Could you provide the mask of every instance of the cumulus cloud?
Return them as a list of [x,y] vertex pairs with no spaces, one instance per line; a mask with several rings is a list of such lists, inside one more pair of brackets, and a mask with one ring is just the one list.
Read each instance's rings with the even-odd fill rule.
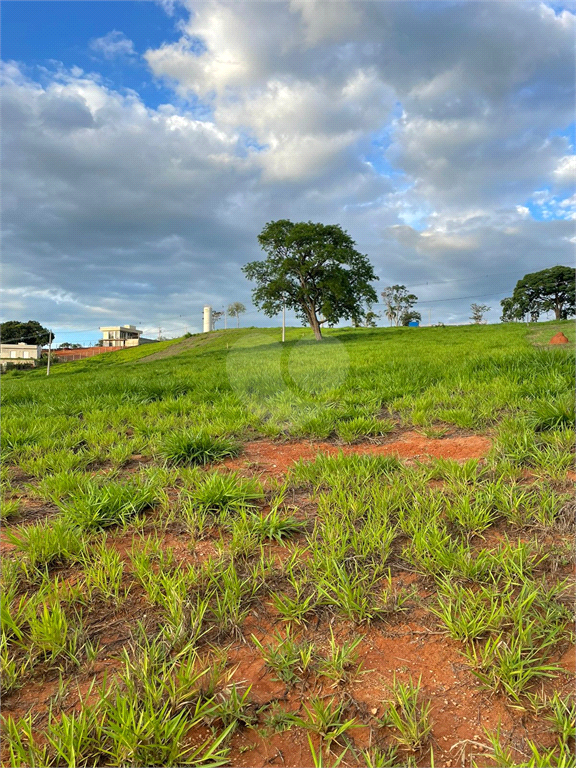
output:
[[113,30],[102,37],[91,40],[90,45],[92,50],[103,55],[107,59],[111,59],[120,56],[130,56],[135,54],[132,40],[128,39],[121,31]]
[[[4,142],[4,279],[10,309],[35,306],[63,323],[93,323],[99,312],[107,320],[176,324],[182,316],[198,328],[202,304],[250,300],[239,266],[259,255],[256,236],[266,222],[279,217],[342,224],[372,260],[384,286],[392,282],[424,287],[414,291],[452,319],[468,320],[468,295],[507,294],[523,273],[572,260],[574,155],[565,131],[573,119],[574,14],[536,2],[479,3],[335,2],[237,3],[209,0],[188,5],[190,17],[179,24],[180,38],[144,53],[152,74],[175,91],[175,103],[151,109],[136,92],[119,92],[97,76],[61,69],[34,80],[15,64],[5,64],[2,114]],[[132,55],[133,44],[116,30],[92,43],[103,56]],[[266,325],[267,319],[253,315],[249,321]]]
[[571,155],[560,158],[558,164],[553,173],[555,180],[563,184],[567,183],[572,185],[576,180],[576,155]]

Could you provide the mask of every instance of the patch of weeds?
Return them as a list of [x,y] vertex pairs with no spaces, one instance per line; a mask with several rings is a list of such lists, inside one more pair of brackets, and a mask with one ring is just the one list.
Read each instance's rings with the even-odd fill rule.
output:
[[515,701],[519,701],[521,696],[537,678],[554,677],[562,670],[560,666],[547,660],[551,648],[557,644],[559,639],[558,627],[554,626],[550,628],[543,626],[535,619],[517,627],[515,632],[509,635],[502,633],[488,638],[482,647],[471,645],[464,652],[473,667],[472,671],[484,685],[493,690],[502,690]]
[[317,602],[317,598],[315,590],[310,588],[310,585],[306,581],[297,578],[293,575],[290,575],[288,580],[294,592],[293,596],[283,593],[275,592],[271,594],[272,603],[284,621],[294,622],[300,624],[306,621],[306,615],[312,612],[316,606]]
[[65,519],[50,520],[32,525],[20,526],[14,529],[5,529],[5,539],[14,545],[18,551],[25,553],[32,568],[39,569],[48,567],[57,563],[63,563],[70,559],[78,556],[85,546],[85,539],[80,530]]
[[44,500],[57,504],[65,499],[73,493],[88,487],[91,481],[89,475],[77,472],[59,472],[42,478],[36,486],[29,486],[30,490],[37,496]]
[[382,588],[378,586],[380,575],[377,571],[367,572],[355,564],[348,570],[335,559],[327,560],[318,584],[318,591],[321,603],[334,608],[336,612],[358,624],[371,621],[396,611],[402,610],[409,597],[407,593],[393,589],[390,577]]
[[228,513],[255,506],[255,502],[260,501],[263,497],[263,492],[260,485],[256,481],[243,479],[235,473],[225,475],[217,473],[210,473],[190,493],[190,500],[201,509],[212,512]]
[[250,602],[254,597],[260,585],[257,581],[249,577],[240,578],[233,562],[227,568],[219,570],[210,575],[211,594],[210,599],[210,609],[213,621],[219,633],[223,635],[232,634],[239,634],[241,625],[248,614]]
[[475,640],[485,636],[499,627],[504,617],[505,609],[494,590],[489,588],[481,588],[477,591],[453,583],[448,578],[440,583],[438,591],[438,608],[430,608],[431,612],[440,617],[453,638],[466,641]]
[[450,502],[446,509],[446,516],[448,520],[459,527],[462,531],[468,535],[479,535],[492,525],[497,516],[497,512],[491,502],[478,495],[463,494]]
[[3,522],[8,522],[18,517],[21,512],[21,500],[18,498],[4,498],[1,503],[0,508],[0,520]]
[[[366,764],[367,768],[394,768],[399,765],[398,760],[398,747],[389,747],[385,749],[381,749],[377,747],[373,747],[362,752],[362,756]],[[412,764],[410,760],[402,764],[408,768]]]
[[304,706],[306,716],[297,718],[297,724],[313,733],[317,733],[328,753],[333,743],[342,743],[342,737],[351,729],[359,727],[355,717],[346,718],[346,707],[342,702],[338,702],[333,698],[326,700],[319,697],[313,697],[310,701],[310,707]]
[[38,613],[34,612],[29,617],[28,622],[32,647],[38,651],[48,660],[53,661],[60,657],[65,657],[77,661],[76,656],[78,641],[78,633],[69,623],[65,612],[59,602],[54,602],[50,605],[44,603]]
[[237,685],[235,683],[216,697],[216,703],[214,707],[212,717],[216,719],[220,719],[225,727],[232,726],[234,731],[241,726],[246,727],[253,726],[257,720],[253,703],[251,702],[250,695],[251,685],[242,695]]
[[281,542],[285,539],[301,532],[305,527],[305,523],[297,520],[294,516],[283,516],[282,512],[276,507],[273,507],[268,514],[262,517],[258,515],[254,514],[244,517],[247,524],[248,529],[256,535],[259,541],[270,540]]
[[64,518],[68,525],[72,524],[86,530],[96,530],[123,524],[139,513],[153,505],[158,497],[158,490],[153,485],[141,485],[137,483],[126,483],[110,482],[103,486],[93,483],[85,488],[71,493],[65,502],[60,503]]
[[550,712],[546,719],[551,723],[554,730],[562,743],[568,745],[569,741],[576,737],[576,702],[573,695],[564,697],[556,691],[548,704]]
[[23,638],[23,628],[27,619],[27,614],[28,596],[22,596],[17,602],[15,598],[16,584],[12,584],[5,587],[0,594],[0,622],[3,637],[7,640],[14,640],[19,643]]
[[206,712],[192,710],[192,718],[185,709],[174,714],[168,701],[159,706],[146,699],[138,702],[130,697],[117,693],[115,697],[107,699],[103,702],[104,723],[102,729],[106,742],[105,754],[113,765],[200,765],[208,763],[213,766],[225,765],[229,750],[222,745],[234,729],[231,725],[216,737],[212,737],[199,746],[188,746],[186,739],[187,734],[192,726],[201,724]]
[[36,726],[32,713],[22,718],[15,719],[11,716],[2,717],[2,729],[4,743],[10,757],[9,765],[15,768],[43,768],[51,764],[48,755],[48,746],[38,744],[36,740]]
[[556,746],[541,749],[533,742],[529,740],[525,743],[530,753],[520,764],[511,748],[502,744],[499,725],[495,734],[485,731],[486,736],[492,747],[492,754],[487,756],[498,766],[504,768],[541,768],[576,768],[576,757],[573,751],[565,743],[561,742]]
[[92,549],[89,555],[84,554],[84,577],[86,586],[90,594],[94,591],[105,599],[111,600],[118,603],[125,598],[127,593],[126,589],[122,589],[122,579],[124,571],[124,565],[117,551],[109,547],[105,539]]
[[362,640],[361,636],[339,646],[335,639],[331,628],[331,634],[329,652],[318,664],[318,672],[333,681],[334,685],[336,685],[350,679],[351,675],[351,669],[355,667],[355,674],[358,674],[360,668],[357,664],[358,657],[357,648]]
[[314,647],[309,641],[295,640],[288,631],[285,638],[278,634],[274,636],[275,644],[265,646],[252,634],[252,640],[262,655],[267,666],[276,673],[277,679],[290,685],[295,685],[312,666],[314,655]]
[[313,462],[299,460],[290,471],[290,478],[297,483],[310,483],[316,487],[325,486],[331,487],[336,484],[342,486],[351,485],[356,486],[364,482],[373,482],[375,478],[388,476],[398,471],[402,466],[401,462],[393,456],[355,455],[357,454],[346,455],[341,452],[335,456],[320,453]]
[[394,425],[390,423],[367,417],[360,416],[346,421],[342,421],[338,426],[336,431],[339,438],[346,443],[352,443],[362,439],[386,434],[394,429]]
[[0,679],[3,696],[6,696],[24,685],[26,672],[32,663],[31,657],[28,656],[22,659],[19,655],[13,654],[10,649],[10,645],[7,636],[3,630],[0,639]]
[[528,423],[537,431],[541,431],[573,427],[576,419],[575,403],[574,398],[571,394],[565,398],[552,401],[547,399],[536,402],[531,409],[528,418]]
[[419,429],[417,431],[427,438],[430,439],[441,439],[449,433],[450,429],[447,427],[441,427],[435,426],[429,425],[431,426],[423,426]]
[[241,446],[231,439],[214,437],[204,432],[193,434],[179,432],[168,435],[164,440],[160,450],[160,454],[168,464],[177,465],[187,464],[196,465],[204,465],[237,456],[241,450]]
[[296,725],[297,717],[294,713],[285,710],[279,703],[275,703],[266,709],[262,717],[263,729],[266,735],[271,735],[289,730]]
[[430,701],[422,702],[421,689],[421,678],[415,683],[410,679],[406,684],[394,678],[392,690],[393,697],[390,701],[382,724],[394,726],[395,732],[394,736],[399,743],[412,751],[421,750],[429,738],[432,727],[432,723],[430,717],[431,705]]

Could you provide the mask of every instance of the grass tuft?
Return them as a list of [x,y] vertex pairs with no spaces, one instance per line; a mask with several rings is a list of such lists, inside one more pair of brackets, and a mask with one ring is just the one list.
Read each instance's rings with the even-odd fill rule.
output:
[[225,438],[218,438],[202,432],[195,434],[178,432],[168,436],[161,445],[160,454],[168,464],[177,465],[204,465],[220,461],[226,458],[237,456],[241,450],[240,445],[235,441]]

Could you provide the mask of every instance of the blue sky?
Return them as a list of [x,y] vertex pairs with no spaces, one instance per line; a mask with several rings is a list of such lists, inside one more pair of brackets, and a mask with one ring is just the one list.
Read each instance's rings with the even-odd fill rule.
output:
[[[59,63],[66,68],[79,67],[86,72],[96,72],[117,89],[128,88],[137,91],[145,104],[153,108],[174,99],[174,93],[154,78],[141,55],[144,51],[178,39],[177,21],[188,16],[181,5],[176,5],[171,16],[157,3],[150,1],[134,2],[130,0],[86,0],[82,2],[71,0],[6,0],[2,5],[2,56],[5,61],[13,60],[25,63],[34,76],[39,76],[38,68],[52,69]],[[91,48],[91,42],[116,30],[132,41],[135,55],[107,58]]]
[[266,222],[279,217],[341,224],[370,258],[379,277],[378,292],[391,283],[404,283],[417,293],[424,320],[467,323],[473,297],[492,306],[488,319],[498,321],[500,301],[526,272],[573,261],[576,208],[574,193],[574,3],[398,1],[377,3],[354,0],[267,3],[218,0],[173,2],[6,0],[2,5],[3,108],[3,319],[34,318],[59,330],[58,341],[95,341],[100,324],[136,323],[150,335],[198,330],[204,302],[219,308],[239,299],[247,305],[246,325],[274,325],[280,321],[256,313],[240,266],[260,255],[256,237]]

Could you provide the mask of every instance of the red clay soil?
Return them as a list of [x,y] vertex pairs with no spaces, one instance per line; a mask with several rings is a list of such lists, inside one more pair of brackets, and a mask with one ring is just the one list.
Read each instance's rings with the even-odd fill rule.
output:
[[[314,697],[347,701],[355,710],[361,727],[350,732],[357,750],[370,748],[370,726],[373,739],[382,739],[381,746],[394,744],[394,740],[378,721],[384,715],[394,679],[404,682],[421,680],[423,697],[432,701],[432,744],[436,766],[470,766],[473,756],[478,766],[495,766],[488,756],[491,750],[486,732],[496,733],[499,727],[519,761],[523,754],[516,751],[524,741],[537,733],[541,745],[552,746],[553,738],[532,715],[519,713],[507,705],[505,698],[482,689],[461,654],[462,645],[430,627],[425,618],[421,624],[417,620],[391,626],[376,625],[367,629],[355,627],[349,622],[339,621],[335,634],[340,645],[362,635],[358,651],[361,670],[347,683],[335,686],[327,678],[311,675],[292,688],[276,680],[259,653],[250,643],[238,642],[228,648],[228,665],[232,672],[232,680],[244,690],[250,686],[250,698],[258,707],[278,701],[289,712],[305,715],[304,707]],[[231,765],[248,768],[273,765],[298,767],[311,765],[310,751],[305,733],[299,729],[263,738],[263,733],[243,728],[232,740]],[[277,628],[267,615],[254,611],[243,627],[245,636],[253,635],[266,645]],[[313,642],[317,651],[327,651],[329,636],[327,624],[323,623],[303,634]],[[344,766],[366,765],[358,753],[356,759],[350,753],[343,762]],[[418,758],[418,766],[430,766],[430,752],[426,747]]]
[[553,336],[550,341],[549,344],[553,345],[560,344],[565,344],[569,343],[569,339],[561,332],[559,332]]
[[361,444],[340,446],[333,443],[304,441],[284,442],[274,442],[266,439],[245,444],[241,457],[224,461],[224,467],[236,470],[252,470],[256,473],[272,476],[284,475],[297,460],[311,461],[320,453],[334,455],[338,453],[368,455],[394,455],[404,459],[420,459],[431,457],[452,459],[462,461],[485,456],[492,445],[488,438],[477,435],[462,437],[451,437],[440,439],[428,439],[415,432],[407,432],[395,441],[381,444]]

